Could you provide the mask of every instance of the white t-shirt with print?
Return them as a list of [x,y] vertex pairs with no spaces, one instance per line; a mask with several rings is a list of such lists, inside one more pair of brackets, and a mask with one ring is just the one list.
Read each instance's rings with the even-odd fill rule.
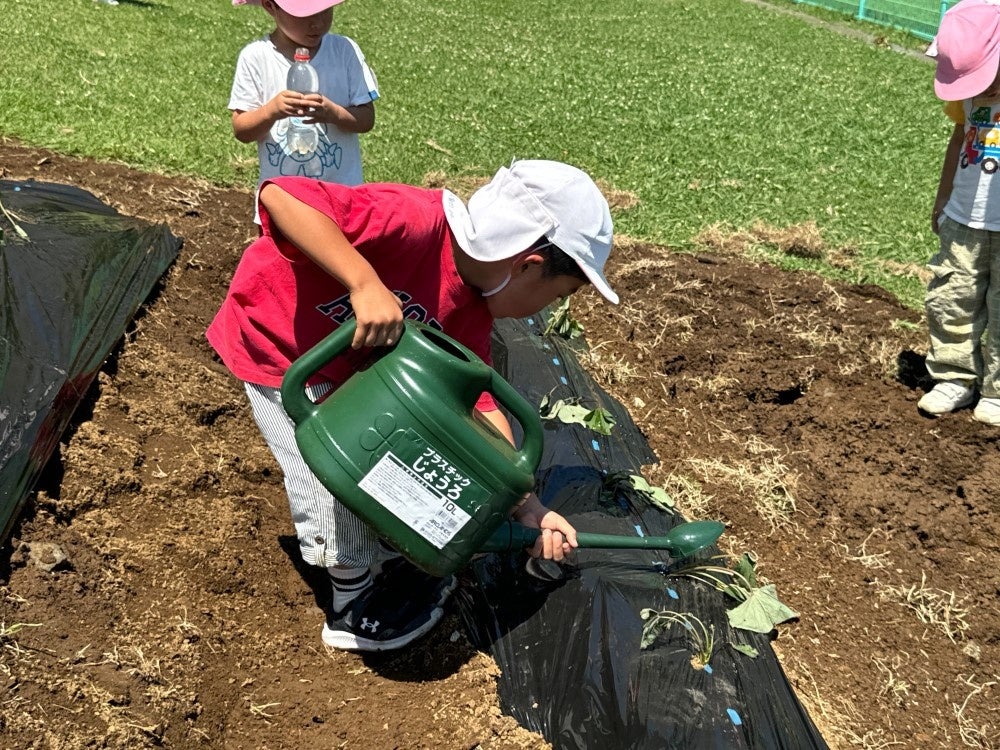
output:
[[[319,130],[319,146],[315,152],[305,155],[289,150],[286,141],[289,119],[283,117],[273,125],[266,137],[257,142],[260,171],[258,186],[266,179],[281,176],[307,176],[325,181],[355,186],[363,181],[359,137],[357,133],[347,133],[328,123],[317,123],[313,126]],[[357,44],[351,38],[327,33],[323,38],[316,54],[310,61],[318,75],[321,95],[344,107],[357,106],[379,99],[377,82]],[[287,87],[287,76],[291,63],[273,44],[267,36],[249,43],[239,54],[228,109],[235,111],[249,111],[258,109]]]
[[1000,231],[1000,151],[1000,99],[984,100],[978,98],[959,102],[948,102],[944,110],[955,123],[964,126],[965,136],[960,152],[951,194],[943,211],[948,217],[971,228],[992,231]]

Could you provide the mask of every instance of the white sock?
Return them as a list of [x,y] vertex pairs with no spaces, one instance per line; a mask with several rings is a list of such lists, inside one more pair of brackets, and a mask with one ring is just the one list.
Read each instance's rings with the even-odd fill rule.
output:
[[372,576],[369,568],[355,568],[331,567],[327,569],[331,580],[333,592],[333,610],[339,613],[359,595],[372,584]]

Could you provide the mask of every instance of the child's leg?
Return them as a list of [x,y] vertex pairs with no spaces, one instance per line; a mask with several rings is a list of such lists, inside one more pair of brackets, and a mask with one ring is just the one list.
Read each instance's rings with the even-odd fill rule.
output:
[[[369,651],[389,650],[403,647],[433,628],[443,615],[442,606],[456,586],[455,577],[433,578],[400,558],[386,563],[378,577],[373,580],[369,569],[379,553],[378,537],[366,525],[331,495],[314,476],[301,456],[294,439],[294,426],[281,405],[280,390],[246,383],[245,387],[258,425],[285,476],[285,484],[303,558],[308,563],[327,567],[333,590],[333,600],[327,614],[322,633],[323,642],[334,648]],[[305,390],[313,401],[330,390],[328,385]]]
[[[369,569],[378,554],[378,539],[369,527],[331,495],[313,474],[299,452],[294,436],[294,426],[281,405],[280,390],[246,383],[245,389],[250,400],[255,420],[283,472],[291,512],[304,561],[312,565],[353,569]],[[315,400],[330,390],[329,383],[305,389],[308,397]]]
[[925,299],[925,305],[931,344],[926,363],[930,375],[937,381],[961,381],[971,385],[983,375],[983,358],[980,342],[987,323],[986,296],[990,276],[989,231],[972,229],[944,217],[940,225],[940,252],[931,259],[928,267],[934,274]]
[[988,319],[986,338],[983,348],[984,353],[982,397],[993,399],[1000,398],[1000,232],[989,232],[987,248],[990,262],[990,275],[986,300]]

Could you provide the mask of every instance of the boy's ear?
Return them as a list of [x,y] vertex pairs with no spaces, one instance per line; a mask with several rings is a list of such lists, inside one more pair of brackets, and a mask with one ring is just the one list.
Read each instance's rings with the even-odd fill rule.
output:
[[517,261],[517,266],[521,271],[525,270],[532,265],[544,264],[544,257],[538,253],[531,252],[525,255]]

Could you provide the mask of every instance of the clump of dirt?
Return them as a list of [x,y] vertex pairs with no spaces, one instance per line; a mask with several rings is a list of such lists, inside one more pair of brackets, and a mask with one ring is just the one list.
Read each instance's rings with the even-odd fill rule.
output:
[[[469,645],[454,610],[432,634],[405,652],[378,656],[327,653],[320,644],[322,582],[300,565],[278,470],[258,435],[239,385],[215,359],[203,336],[253,230],[250,193],[54,154],[1,141],[3,177],[69,183],[91,191],[124,213],[167,223],[184,242],[181,255],[115,358],[106,366],[8,545],[0,572],[0,733],[5,747],[195,747],[540,748],[548,745],[501,713],[495,690],[496,665]],[[735,556],[749,550],[759,555],[758,569],[802,619],[780,627],[775,648],[802,701],[832,747],[995,747],[999,617],[1000,431],[973,422],[968,409],[935,421],[919,416],[915,404],[927,384],[920,319],[879,288],[836,284],[808,274],[789,274],[727,254],[684,255],[638,241],[619,241],[608,271],[624,302],[613,308],[588,291],[576,296],[571,309],[592,348],[582,360],[595,377],[631,411],[661,461],[645,473],[652,483],[667,487],[686,515],[725,519],[724,547]]]

